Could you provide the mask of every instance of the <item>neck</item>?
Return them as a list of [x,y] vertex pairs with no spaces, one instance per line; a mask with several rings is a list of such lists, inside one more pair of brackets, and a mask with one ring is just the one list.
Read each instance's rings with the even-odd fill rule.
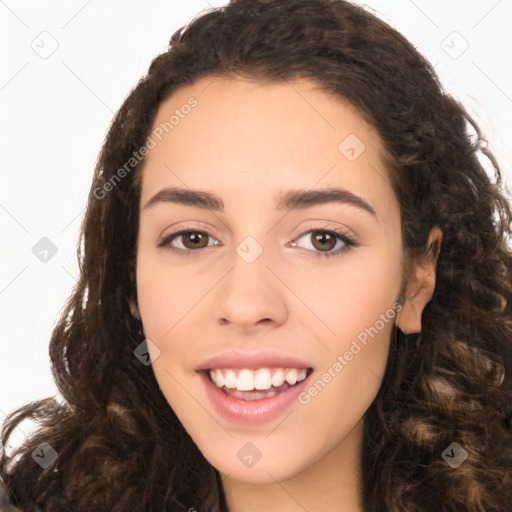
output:
[[224,492],[229,512],[302,512],[306,511],[325,512],[363,512],[362,497],[361,454],[363,421],[360,421],[346,438],[326,455],[311,466],[284,480],[278,481],[274,479],[270,483],[257,484],[233,479],[226,475],[221,475]]

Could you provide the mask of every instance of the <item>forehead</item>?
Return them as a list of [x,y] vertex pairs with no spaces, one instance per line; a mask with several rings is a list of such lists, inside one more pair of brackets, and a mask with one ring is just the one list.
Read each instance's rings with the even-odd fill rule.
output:
[[284,189],[342,186],[358,194],[365,195],[385,207],[393,195],[381,157],[385,151],[377,132],[347,100],[322,91],[318,84],[310,80],[303,80],[273,83],[261,83],[233,78],[208,77],[177,90],[161,104],[152,127],[152,134],[155,144],[146,158],[143,173],[143,200],[163,186],[176,186],[248,193],[255,197]]

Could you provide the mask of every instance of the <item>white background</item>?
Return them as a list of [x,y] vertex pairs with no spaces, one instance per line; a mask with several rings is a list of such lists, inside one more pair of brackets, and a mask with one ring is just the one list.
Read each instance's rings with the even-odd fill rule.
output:
[[[113,114],[155,56],[165,50],[171,35],[200,11],[226,4],[218,0],[171,0],[137,1],[62,0],[53,2],[0,0],[1,67],[0,71],[1,147],[0,227],[1,231],[0,304],[2,331],[0,341],[0,421],[10,411],[26,402],[58,393],[50,372],[48,345],[52,328],[76,280],[78,269],[76,254],[78,232],[97,154]],[[370,0],[363,3],[406,36],[435,66],[446,89],[462,101],[477,119],[501,166],[508,182],[512,181],[512,150],[509,143],[512,129],[512,78],[511,65],[512,33],[512,3],[508,0]],[[44,264],[33,255],[32,248],[43,237],[48,237],[59,249],[54,257]],[[31,429],[24,426],[15,439],[21,440]]]

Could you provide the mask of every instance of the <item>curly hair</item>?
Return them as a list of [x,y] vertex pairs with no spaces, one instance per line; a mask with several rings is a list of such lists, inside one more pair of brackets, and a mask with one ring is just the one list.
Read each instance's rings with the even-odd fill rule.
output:
[[[386,162],[389,178],[400,204],[404,254],[417,261],[434,249],[428,245],[429,229],[438,226],[443,234],[434,295],[423,311],[421,333],[407,335],[397,328],[380,390],[364,416],[363,464],[364,506],[367,511],[509,511],[512,503],[512,304],[510,230],[511,212],[498,165],[473,119],[459,102],[444,91],[431,65],[401,34],[364,9],[344,0],[233,0],[226,6],[204,12],[172,35],[168,50],[156,57],[114,117],[97,161],[78,246],[80,277],[52,333],[49,348],[52,372],[63,401],[52,398],[29,403],[12,412],[3,422],[0,475],[24,511],[188,511],[192,506],[202,511],[228,511],[218,471],[209,464],[185,430],[161,392],[151,367],[141,364],[133,352],[145,338],[137,310],[135,270],[142,160],[107,194],[99,198],[98,192],[146,142],[160,104],[178,89],[207,76],[243,77],[270,83],[309,77],[326,92],[348,100],[365,120],[377,129],[388,155]],[[14,428],[27,418],[36,422],[40,427],[9,455],[5,448]],[[465,462],[454,469],[442,459],[442,452],[455,441],[468,453]],[[45,441],[59,454],[51,465],[42,469],[30,455]],[[492,176],[485,170],[484,158],[492,169]]]

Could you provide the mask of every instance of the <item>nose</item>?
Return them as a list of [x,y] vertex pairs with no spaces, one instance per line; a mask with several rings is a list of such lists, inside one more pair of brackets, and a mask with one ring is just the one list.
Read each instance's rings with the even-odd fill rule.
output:
[[217,295],[214,300],[213,313],[217,322],[221,325],[234,327],[244,331],[261,329],[266,325],[270,328],[277,327],[285,322],[288,314],[286,302],[285,290],[281,282],[275,276],[276,272],[268,267],[268,262],[264,251],[255,261],[249,262],[238,253],[234,254],[232,267],[217,288]]

